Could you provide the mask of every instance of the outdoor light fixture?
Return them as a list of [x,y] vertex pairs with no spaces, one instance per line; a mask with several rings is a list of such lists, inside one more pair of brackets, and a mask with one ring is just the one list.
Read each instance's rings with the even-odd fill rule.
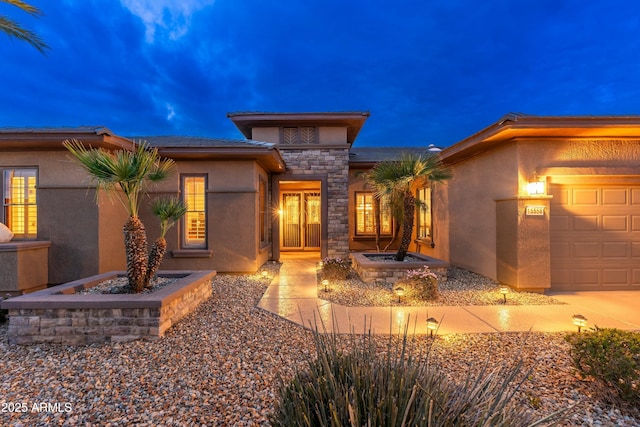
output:
[[572,321],[574,325],[578,327],[578,333],[580,333],[582,327],[586,326],[587,322],[587,318],[580,314],[576,314],[572,316]]
[[393,289],[397,296],[398,294],[398,301],[400,304],[401,300],[401,297],[404,296],[405,292],[405,288],[399,286]]
[[329,281],[328,279],[324,279],[322,280],[322,284],[324,287],[324,291],[327,292],[329,291],[328,286],[329,288]]
[[323,268],[323,261],[319,261],[318,264],[318,268],[321,269]]
[[534,177],[527,185],[527,191],[529,195],[541,195],[545,194],[545,181],[539,178],[535,172]]
[[433,334],[435,330],[437,330],[439,323],[435,318],[431,317],[426,320],[427,324],[427,329],[428,329],[430,333],[430,337],[433,337]]
[[509,288],[507,287],[501,287],[500,289],[500,293],[502,294],[504,299],[503,303],[505,303],[506,305],[507,299],[506,297],[509,290]]
[[265,270],[264,269],[261,273],[262,277],[265,278],[268,276],[268,272]]

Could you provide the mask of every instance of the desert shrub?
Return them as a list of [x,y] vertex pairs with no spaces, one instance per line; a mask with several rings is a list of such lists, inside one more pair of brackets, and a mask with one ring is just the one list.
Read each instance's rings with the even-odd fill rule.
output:
[[622,399],[635,402],[640,401],[640,333],[612,328],[600,328],[596,327],[582,333],[573,333],[566,336],[566,340],[571,344],[571,357],[574,365],[582,375],[592,377],[614,388]]
[[[386,350],[379,348],[370,334],[360,335],[352,334],[342,338],[335,332],[322,334],[316,330],[313,334],[316,351],[296,373],[291,381],[280,380],[277,402],[269,419],[272,426],[434,426],[500,426],[533,425],[533,416],[521,405],[515,403],[513,397],[519,381],[531,372],[522,372],[522,361],[518,360],[511,366],[504,366],[490,373],[486,366],[468,374],[461,384],[453,383],[429,356],[429,352],[411,347],[406,332],[403,340],[390,339]],[[538,425],[555,425],[565,415],[554,413]]]
[[436,300],[438,297],[438,280],[437,275],[430,270],[428,266],[424,266],[422,269],[410,270],[406,272],[405,277],[397,282],[395,286],[402,286],[406,290],[408,294],[416,298],[426,300]]
[[351,270],[351,264],[349,260],[338,257],[332,258],[328,257],[323,260],[322,277],[323,279],[334,280],[341,280],[347,278]]

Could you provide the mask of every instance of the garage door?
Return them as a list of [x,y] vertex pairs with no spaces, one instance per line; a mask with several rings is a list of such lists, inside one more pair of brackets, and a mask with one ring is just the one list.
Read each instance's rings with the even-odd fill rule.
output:
[[565,185],[555,184],[550,186],[550,192],[552,196],[550,213],[551,265],[551,290],[601,290],[640,289],[640,186],[590,185]]

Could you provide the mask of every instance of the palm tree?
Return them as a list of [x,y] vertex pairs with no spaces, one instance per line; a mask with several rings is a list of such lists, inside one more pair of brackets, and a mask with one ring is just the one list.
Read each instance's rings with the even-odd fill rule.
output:
[[[43,54],[48,47],[48,46],[37,34],[20,26],[17,22],[5,16],[0,16],[0,30],[10,36],[26,42],[30,44]],[[6,3],[10,5],[15,6],[29,14],[36,17],[42,15],[41,11],[37,8],[26,3],[20,0],[0,0],[0,2]]]
[[450,169],[442,164],[437,154],[422,155],[414,153],[402,153],[398,159],[377,163],[367,174],[366,178],[368,182],[374,189],[374,195],[390,204],[394,217],[402,223],[402,239],[395,258],[398,262],[404,260],[411,242],[416,202],[413,192],[414,186],[428,181],[433,182],[438,182],[446,180],[452,177],[452,173]]
[[[140,197],[145,193],[148,182],[156,182],[166,179],[176,166],[172,159],[164,159],[159,156],[157,149],[151,149],[144,143],[137,144],[132,151],[123,151],[112,152],[102,149],[87,148],[78,140],[66,140],[64,145],[95,182],[98,190],[104,190],[116,196],[128,212],[129,217],[123,228],[126,256],[128,282],[134,292],[140,292],[148,285],[158,266],[166,248],[166,241],[162,251],[162,242],[155,244],[151,260],[147,254],[147,239],[145,227],[139,217]],[[171,220],[175,222],[181,215],[178,207],[175,203],[167,208],[157,210],[161,222],[162,241]]]

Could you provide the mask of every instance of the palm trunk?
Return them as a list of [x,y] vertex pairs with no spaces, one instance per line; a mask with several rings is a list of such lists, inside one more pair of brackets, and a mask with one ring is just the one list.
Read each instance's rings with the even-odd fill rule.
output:
[[404,209],[402,229],[403,227],[401,243],[395,258],[396,261],[403,261],[406,255],[411,242],[413,227],[415,204],[415,198],[410,192],[404,196]]
[[145,228],[143,224],[138,217],[130,216],[123,228],[125,245],[127,268],[127,276],[129,281],[129,285],[135,293],[141,292],[145,286],[147,267],[147,240]]
[[148,260],[148,264],[146,278],[146,282],[145,286],[149,287],[151,280],[158,270],[167,249],[167,245],[166,241],[163,237],[159,237],[153,244],[149,254]]

